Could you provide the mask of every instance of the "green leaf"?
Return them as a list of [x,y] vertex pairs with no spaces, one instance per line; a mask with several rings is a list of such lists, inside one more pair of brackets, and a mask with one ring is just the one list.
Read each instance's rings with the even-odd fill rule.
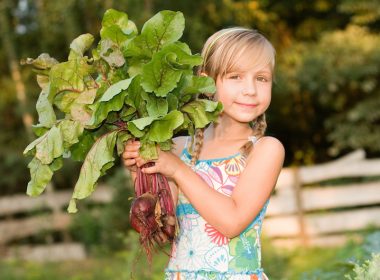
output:
[[146,45],[151,51],[152,54],[158,51],[164,46],[173,42],[177,41],[182,36],[185,25],[184,15],[180,12],[166,11],[161,11],[154,16],[145,23],[142,29],[141,34],[145,39]]
[[115,26],[115,25],[121,28],[122,29],[126,29],[128,26],[128,16],[126,13],[118,11],[114,9],[107,9],[103,16],[102,23],[102,27],[106,27]]
[[131,38],[137,34],[137,29],[135,25],[132,21],[128,20],[127,14],[113,9],[110,9],[105,12],[102,22],[102,27],[100,33],[102,39],[109,39],[111,40],[120,46],[126,41]]
[[114,84],[107,89],[99,100],[94,103],[93,105],[89,106],[93,111],[92,116],[88,123],[88,127],[94,128],[98,127],[107,117],[110,112],[114,111],[118,111],[122,109],[127,93],[126,89],[128,88],[133,78],[129,79],[123,80]]
[[134,107],[128,106],[124,106],[122,110],[119,115],[120,119],[124,121],[124,122],[128,122],[128,121],[132,120],[132,118],[136,116],[136,109]]
[[177,128],[174,132],[174,136],[183,135],[183,131],[186,131],[186,134],[192,136],[194,135],[195,131],[194,123],[191,120],[188,114],[186,113],[183,114],[184,120],[184,121],[182,125]]
[[187,44],[180,42],[175,42],[164,47],[161,51],[166,54],[165,61],[174,68],[179,69],[187,69],[191,70],[193,66],[201,65],[203,61],[202,57],[198,54],[192,55],[190,50]]
[[91,109],[90,109],[88,105],[93,103],[95,99],[97,90],[95,89],[90,89],[88,90],[83,92],[77,96],[77,97],[71,105],[70,108],[70,115],[72,119],[72,120],[77,121],[84,126],[88,125],[93,113]]
[[181,108],[181,111],[187,113],[189,117],[194,124],[196,128],[204,128],[208,124],[213,121],[217,120],[218,115],[222,110],[222,104],[218,102],[208,101],[210,100],[199,99],[201,100],[196,100],[189,103],[185,105]]
[[127,97],[125,99],[125,104],[126,104],[134,108],[138,111],[138,115],[139,117],[143,117],[148,116],[148,113],[146,107],[146,103],[144,99],[141,97],[143,96],[145,92],[141,86],[141,76],[139,75],[133,78],[133,80],[127,91],[128,91]]
[[156,143],[151,141],[142,140],[141,143],[141,145],[139,149],[139,154],[143,159],[148,160],[158,159],[158,154],[156,146]]
[[125,142],[132,138],[132,135],[126,131],[122,131],[118,133],[117,140],[117,152],[119,156],[123,153],[124,149]]
[[28,167],[30,170],[31,179],[27,186],[27,194],[31,196],[37,196],[41,194],[43,192],[47,185],[51,180],[53,173],[53,172],[47,164],[43,164],[41,161],[34,157],[28,165]]
[[78,138],[82,135],[84,128],[80,123],[80,122],[69,120],[63,120],[58,124],[58,128],[59,128],[63,137],[63,145],[65,149],[67,149],[80,140]]
[[87,154],[88,153],[95,142],[95,139],[94,134],[86,130],[84,130],[83,134],[79,137],[78,142],[71,146],[70,148],[71,154],[71,158],[76,161],[84,161]]
[[35,124],[37,125],[32,125],[32,130],[36,136],[40,137],[41,136],[46,133],[49,129],[44,126],[40,124]]
[[63,164],[63,157],[61,157],[63,156],[59,157],[53,160],[53,161],[49,166],[52,172],[54,172],[62,168]]
[[[72,194],[72,199],[83,199],[87,197],[94,191],[96,182],[103,173],[113,165],[115,158],[113,157],[116,140],[118,131],[112,131],[100,137],[95,143],[92,147],[87,156],[82,166],[80,173],[79,178],[75,186],[73,196]],[[73,211],[74,209],[75,201],[71,200],[68,211]]]
[[111,67],[120,67],[125,64],[125,59],[120,49],[113,41],[106,39],[105,39],[100,42],[100,49],[99,53],[100,57],[104,59]]
[[70,113],[72,104],[73,104],[78,97],[80,93],[76,92],[65,91],[56,95],[55,99],[54,100],[54,105],[61,111],[67,114],[69,114]]
[[70,45],[70,49],[71,49],[68,60],[71,60],[83,57],[84,53],[90,48],[94,40],[94,38],[91,34],[87,33],[88,34],[83,34],[74,39]]
[[35,157],[41,161],[41,163],[46,165],[51,163],[55,158],[60,157],[63,153],[63,141],[62,136],[60,131],[57,127],[53,126],[49,131],[28,145],[24,151],[24,155],[28,154],[35,149]]
[[98,102],[105,102],[109,101],[117,95],[124,90],[126,90],[129,86],[133,78],[129,78],[131,79],[126,79],[118,82],[110,86],[102,96]]
[[176,110],[171,112],[163,117],[159,119],[154,121],[150,127],[148,135],[148,139],[151,141],[160,142],[164,142],[172,138],[173,136],[173,131],[182,124],[184,120],[183,118],[183,114]]
[[186,76],[186,80],[183,90],[182,88],[183,94],[195,94],[204,93],[211,94],[215,92],[216,90],[215,83],[213,79],[209,77],[197,76]]
[[170,151],[172,147],[173,143],[174,142],[170,139],[164,142],[160,142],[159,145],[161,150],[166,151]]
[[128,122],[127,127],[128,125],[128,130],[136,137],[140,138],[141,137],[146,133],[142,131],[145,129],[144,128],[150,125],[153,121],[157,119],[156,117],[146,117],[142,118],[136,119],[135,120]]
[[86,84],[85,81],[85,77],[90,75],[93,70],[93,67],[87,63],[87,59],[84,58],[72,60],[54,65],[50,71],[50,82],[49,101],[52,102],[58,93],[63,91],[84,92]]
[[179,105],[179,102],[177,96],[171,93],[169,93],[166,97],[168,104],[168,111],[170,111],[177,110]]
[[142,97],[146,102],[146,106],[148,114],[152,117],[163,116],[167,114],[168,112],[168,102],[166,98],[164,98],[156,97],[154,94],[143,92]]
[[46,53],[41,53],[36,59],[28,58],[24,61],[22,61],[22,64],[26,64],[31,65],[37,69],[42,70],[49,69],[53,66],[57,64],[58,64],[58,62],[55,58],[51,57],[50,56],[50,55]]
[[140,118],[129,122],[128,125],[131,124],[133,124],[137,129],[142,130],[147,126],[151,124],[153,121],[157,119],[158,118],[152,117],[147,117],[143,118]]
[[56,116],[54,111],[53,106],[48,99],[48,93],[43,89],[40,94],[36,104],[36,108],[38,113],[40,125],[45,127],[50,128],[55,124],[56,120]]
[[125,46],[123,53],[128,60],[128,65],[132,66],[127,72],[132,76],[142,73],[142,66],[149,62],[153,54],[157,52],[166,45],[177,41],[182,36],[184,28],[184,18],[182,12],[165,11],[161,11],[154,16],[144,24],[141,34],[137,36]]
[[169,92],[175,88],[182,75],[182,71],[177,69],[173,69],[170,65],[165,62],[163,58],[166,53],[160,53],[155,54],[150,62],[143,67],[142,80],[141,84],[144,90],[148,92],[154,92],[157,96],[161,97],[165,97]]
[[153,92],[158,96],[164,97],[171,91],[176,88],[179,81],[184,73],[191,70],[193,66],[198,65],[202,63],[202,57],[193,55],[187,53],[187,45],[180,43],[173,43],[166,46],[160,51],[154,54],[151,61],[143,67],[142,76],[142,82],[141,84],[145,91],[149,92]]

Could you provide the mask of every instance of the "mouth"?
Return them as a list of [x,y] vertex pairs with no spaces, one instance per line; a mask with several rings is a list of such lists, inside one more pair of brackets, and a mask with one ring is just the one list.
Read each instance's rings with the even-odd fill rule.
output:
[[257,107],[257,104],[249,103],[245,103],[235,102],[237,105],[248,108],[252,108]]

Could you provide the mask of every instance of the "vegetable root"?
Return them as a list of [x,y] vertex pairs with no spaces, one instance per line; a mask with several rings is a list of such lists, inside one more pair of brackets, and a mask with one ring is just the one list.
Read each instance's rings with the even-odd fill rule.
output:
[[174,205],[169,185],[166,177],[158,173],[150,174],[142,173],[141,168],[152,166],[155,163],[148,163],[137,169],[137,176],[135,182],[135,198],[132,203],[130,211],[130,221],[132,228],[140,234],[140,242],[145,250],[149,261],[151,261],[151,253],[156,245],[160,247],[168,242],[172,242],[176,235],[176,226],[177,224],[174,209]]

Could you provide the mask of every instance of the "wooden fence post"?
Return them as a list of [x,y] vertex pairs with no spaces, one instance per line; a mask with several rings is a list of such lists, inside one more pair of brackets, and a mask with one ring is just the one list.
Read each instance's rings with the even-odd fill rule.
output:
[[293,184],[294,189],[295,201],[296,205],[297,217],[298,222],[300,231],[299,230],[299,235],[300,241],[303,246],[308,246],[309,244],[309,239],[306,232],[305,219],[304,214],[304,210],[302,198],[302,184],[299,169],[298,167],[294,167],[292,168],[294,179],[294,186]]

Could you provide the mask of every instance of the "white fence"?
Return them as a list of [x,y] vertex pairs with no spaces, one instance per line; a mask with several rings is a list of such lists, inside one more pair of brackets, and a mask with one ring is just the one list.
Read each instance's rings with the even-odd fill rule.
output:
[[[83,245],[71,242],[71,239],[67,232],[73,216],[67,213],[66,208],[71,197],[73,191],[61,191],[53,192],[50,185],[42,196],[32,197],[22,194],[4,197],[0,197],[0,258],[11,258],[54,261],[69,259],[84,259],[86,255]],[[27,245],[9,245],[13,242],[21,239],[36,235],[42,232],[60,232],[63,237],[63,243],[55,243],[50,241],[48,236],[47,244],[35,246]],[[98,203],[107,203],[111,201],[112,193],[109,187],[99,185],[97,189],[88,200]],[[20,218],[19,215],[26,216]]]
[[[278,244],[287,245],[301,244],[306,245],[335,245],[345,241],[343,233],[361,230],[371,225],[380,228],[380,180],[368,180],[368,177],[375,177],[380,176],[380,159],[365,159],[365,151],[359,150],[334,161],[318,165],[293,168],[284,168],[278,180],[275,193],[272,197],[268,209],[267,215],[264,221],[263,230],[266,235],[275,239]],[[318,183],[328,180],[347,178],[353,178],[358,177],[367,178],[367,182],[336,185],[323,185]]]
[[[359,150],[335,161],[318,165],[293,168],[284,168],[281,173],[277,184],[275,193],[271,199],[263,227],[264,234],[274,240],[278,245],[335,245],[345,241],[343,234],[350,231],[357,231],[365,228],[370,225],[380,227],[380,179],[359,183],[329,186],[315,184],[323,181],[340,178],[351,177],[365,177],[380,176],[380,159],[365,159],[365,153]],[[35,247],[27,246],[7,246],[13,242],[26,237],[36,235],[42,231],[60,231],[64,236],[71,221],[72,216],[65,211],[71,196],[71,191],[64,191],[54,192],[48,189],[44,194],[38,197],[32,198],[23,194],[0,198],[0,257],[16,256],[26,258],[34,258],[48,254],[50,259],[54,259],[54,253],[63,244],[53,244]],[[108,203],[112,197],[111,187],[99,186],[89,199],[97,203]],[[65,257],[72,258],[84,255],[84,250],[77,244],[72,244],[69,237],[65,241]],[[37,211],[37,214],[28,214]]]

